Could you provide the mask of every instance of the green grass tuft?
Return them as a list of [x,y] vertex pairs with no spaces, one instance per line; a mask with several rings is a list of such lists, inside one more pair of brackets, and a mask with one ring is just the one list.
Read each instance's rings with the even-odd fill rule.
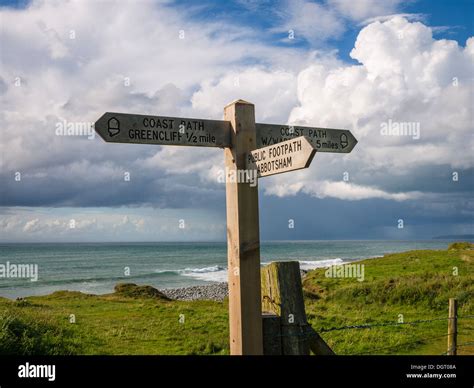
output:
[[[80,348],[78,344],[73,340],[71,331],[67,328],[55,321],[44,319],[39,319],[35,316],[30,314],[25,314],[16,306],[12,303],[11,308],[2,311],[0,315],[0,355],[70,355],[78,353]],[[25,307],[24,303],[19,307]]]
[[132,283],[120,283],[115,286],[114,290],[116,295],[118,296],[136,298],[156,298],[164,300],[170,300],[165,295],[155,288],[150,286],[138,286]]
[[474,249],[474,244],[469,242],[454,242],[456,243],[452,243],[448,246],[448,250],[463,250]]

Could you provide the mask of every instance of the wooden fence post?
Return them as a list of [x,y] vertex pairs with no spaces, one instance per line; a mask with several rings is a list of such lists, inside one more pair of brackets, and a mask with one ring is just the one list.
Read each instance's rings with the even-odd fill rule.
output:
[[307,323],[302,288],[301,275],[298,262],[294,261],[292,262],[274,262],[262,268],[262,309],[267,312],[271,312],[280,317],[281,337],[281,342],[282,354],[287,355],[309,355],[309,345],[308,340],[305,335]]
[[[335,355],[332,350],[312,327],[307,323],[299,262],[295,261],[288,262],[274,262],[262,268],[261,273],[262,297],[262,311],[264,311],[263,321],[264,355],[310,355],[310,350],[316,355]],[[275,327],[279,324],[279,330]]]
[[224,120],[231,122],[231,148],[225,148],[227,228],[228,266],[229,305],[230,355],[263,355],[263,349],[261,300],[260,271],[259,216],[258,205],[258,189],[256,185],[251,185],[247,182],[242,182],[238,179],[246,169],[246,155],[256,148],[256,138],[254,105],[244,101],[238,100],[224,107]]
[[287,355],[309,355],[309,345],[308,340],[305,335],[307,323],[303,295],[303,287],[301,283],[301,277],[300,266],[297,261],[279,261],[268,265],[262,269],[262,310],[274,313],[280,317],[281,344],[282,354]]
[[280,317],[275,314],[267,312],[264,312],[262,316],[263,342],[263,355],[282,355],[281,338],[281,332]]
[[448,334],[448,344],[447,355],[457,355],[457,299],[453,298],[449,299]]

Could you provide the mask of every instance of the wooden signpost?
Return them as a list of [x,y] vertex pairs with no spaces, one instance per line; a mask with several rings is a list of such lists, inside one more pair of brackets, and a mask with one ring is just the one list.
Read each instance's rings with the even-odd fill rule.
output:
[[[224,107],[224,120],[209,120],[106,112],[95,124],[95,129],[105,142],[213,147],[224,148],[225,162],[227,178],[231,176],[242,176],[239,171],[257,170],[257,176],[262,177],[309,167],[316,151],[326,152],[349,153],[358,142],[350,131],[334,129],[265,124],[255,124],[254,105],[242,100],[238,100]],[[263,355],[260,259],[258,187],[247,181],[241,182],[235,179],[226,179],[226,194],[230,339],[230,354],[235,355]]]

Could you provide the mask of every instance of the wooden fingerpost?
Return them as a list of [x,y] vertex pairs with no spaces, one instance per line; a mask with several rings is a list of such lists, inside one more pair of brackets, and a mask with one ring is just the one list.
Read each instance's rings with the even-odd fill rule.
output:
[[448,334],[447,355],[457,355],[457,299],[453,298],[450,298],[449,301],[448,330]]
[[[224,107],[224,120],[215,120],[110,112],[105,112],[94,124],[95,130],[104,141],[113,143],[211,147],[224,148],[225,156],[228,261],[230,348],[231,355],[263,355],[262,323],[267,330],[268,338],[289,338],[281,344],[276,343],[266,349],[271,353],[296,354],[308,354],[308,341],[312,350],[318,354],[330,350],[316,332],[306,337],[310,340],[301,339],[300,332],[307,328],[299,270],[290,266],[290,271],[277,276],[274,281],[282,301],[279,314],[262,318],[260,271],[259,221],[257,178],[308,168],[317,150],[325,152],[349,153],[358,142],[349,130],[341,129],[298,127],[299,136],[286,140],[281,139],[282,131],[291,130],[288,125],[256,124],[254,105],[242,100],[238,100]],[[323,131],[326,142],[321,143],[312,133]]]
[[231,122],[231,147],[225,147],[227,230],[229,303],[230,347],[230,355],[263,355],[261,300],[260,273],[259,214],[258,209],[258,190],[257,185],[238,181],[244,176],[243,172],[246,168],[246,155],[252,150],[256,148],[256,137],[254,105],[242,100],[238,100],[224,107],[224,120]]

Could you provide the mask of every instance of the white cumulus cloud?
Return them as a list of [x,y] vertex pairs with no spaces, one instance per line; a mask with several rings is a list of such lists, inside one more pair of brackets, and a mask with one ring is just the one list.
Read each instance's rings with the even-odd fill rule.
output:
[[[277,195],[291,195],[301,191],[314,195],[356,200],[370,198],[384,198],[398,201],[418,197],[417,192],[391,192],[384,189],[392,176],[403,175],[409,177],[417,169],[448,165],[453,169],[474,167],[474,145],[472,113],[474,50],[474,37],[468,40],[465,47],[460,46],[454,41],[434,39],[430,28],[419,22],[412,23],[401,17],[395,17],[385,22],[375,22],[362,29],[358,36],[351,54],[360,64],[331,67],[318,63],[312,64],[298,74],[297,81],[298,106],[293,109],[289,117],[289,122],[295,124],[350,129],[359,141],[352,153],[344,157],[340,155],[317,154],[309,170],[299,174],[288,174],[284,177],[274,178],[265,183],[266,192]],[[336,171],[347,171],[354,175],[365,173],[365,180],[348,183],[334,180],[331,170]],[[419,129],[418,139],[415,132],[399,135],[395,132],[383,134],[382,127],[395,123]],[[330,168],[319,169],[319,163],[329,163]],[[375,178],[370,175],[384,171]]]

